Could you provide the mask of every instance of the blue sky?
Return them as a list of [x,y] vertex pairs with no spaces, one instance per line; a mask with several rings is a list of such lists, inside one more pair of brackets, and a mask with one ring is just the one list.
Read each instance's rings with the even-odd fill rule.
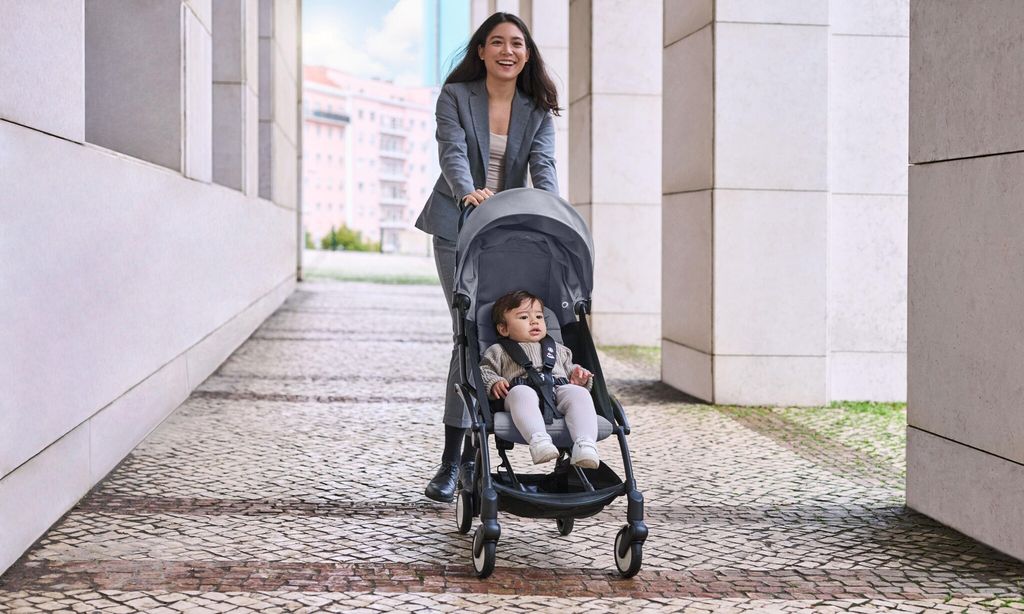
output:
[[[424,33],[425,17],[424,12],[433,9],[429,0],[303,0],[303,60],[305,64],[329,66],[361,76],[387,79],[403,85],[422,85],[424,80],[426,44],[425,36],[435,37],[436,33]],[[453,18],[461,19],[461,8],[465,3],[466,38],[468,38],[468,2],[464,0],[439,0],[447,4],[445,10],[453,9]]]

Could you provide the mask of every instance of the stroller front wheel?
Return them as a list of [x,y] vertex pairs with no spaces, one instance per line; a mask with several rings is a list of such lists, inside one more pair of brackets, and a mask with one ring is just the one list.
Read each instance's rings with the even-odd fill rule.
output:
[[640,570],[642,563],[642,542],[623,543],[630,539],[630,534],[629,525],[622,527],[616,536],[614,546],[614,556],[617,569],[623,578],[630,578],[636,575]]
[[574,527],[574,518],[568,517],[570,518],[557,518],[556,521],[557,528],[560,535],[565,536],[569,535],[572,531]]
[[457,494],[456,507],[456,517],[457,529],[460,534],[467,534],[470,530],[472,526],[474,505],[472,492],[467,489],[460,489]]
[[492,541],[484,541],[484,527],[480,525],[475,532],[473,542],[473,567],[478,577],[482,579],[491,575],[494,569],[496,560],[496,542]]

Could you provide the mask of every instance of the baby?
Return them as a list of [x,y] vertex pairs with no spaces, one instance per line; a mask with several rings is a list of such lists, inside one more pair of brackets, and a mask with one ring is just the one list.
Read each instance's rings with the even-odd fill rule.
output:
[[[489,347],[484,354],[480,366],[483,383],[491,399],[505,398],[505,407],[510,413],[514,424],[528,442],[532,460],[536,465],[558,458],[559,452],[546,430],[538,393],[528,382],[525,369],[512,358],[499,343]],[[593,384],[593,374],[579,365],[573,364],[571,351],[562,344],[555,344],[557,355],[551,375],[555,378],[554,392],[557,411],[563,415],[569,432],[574,442],[570,463],[583,468],[598,468],[599,459],[595,443],[598,431],[595,408],[589,391]],[[526,291],[516,291],[504,295],[495,302],[492,312],[492,319],[499,335],[519,343],[534,367],[543,365],[541,341],[547,336],[542,300]]]

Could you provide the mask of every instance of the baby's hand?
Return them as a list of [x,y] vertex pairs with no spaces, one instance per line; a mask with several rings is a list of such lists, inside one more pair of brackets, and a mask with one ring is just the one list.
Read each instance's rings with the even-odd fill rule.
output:
[[582,367],[577,365],[572,372],[569,379],[571,384],[582,386],[586,386],[586,385],[592,377],[593,373]]
[[509,382],[503,378],[493,384],[490,391],[490,398],[495,399],[502,399],[507,396],[509,389]]

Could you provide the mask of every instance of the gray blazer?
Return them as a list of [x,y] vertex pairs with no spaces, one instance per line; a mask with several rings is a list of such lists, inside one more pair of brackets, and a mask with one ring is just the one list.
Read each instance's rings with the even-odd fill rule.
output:
[[[441,89],[436,108],[437,133],[441,173],[414,226],[423,231],[452,241],[456,240],[459,211],[456,200],[485,185],[489,148],[488,96],[484,80],[472,82],[447,84]],[[555,132],[551,114],[536,107],[533,101],[518,90],[512,103],[506,152],[504,188],[526,187],[526,172],[530,171],[534,187],[558,194],[558,190],[554,156]]]

